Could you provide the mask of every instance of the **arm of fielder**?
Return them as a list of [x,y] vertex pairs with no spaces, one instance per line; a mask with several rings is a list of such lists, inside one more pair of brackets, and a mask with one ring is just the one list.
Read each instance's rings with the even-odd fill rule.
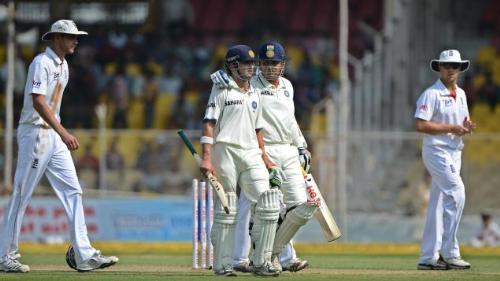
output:
[[[226,213],[229,214],[229,209],[226,195],[222,185],[218,182],[217,178],[211,173],[208,173],[204,175],[215,191]],[[185,134],[183,130],[180,130],[177,132],[180,137],[191,153],[195,159],[198,165],[200,164],[202,160],[200,156],[196,151],[194,147],[190,141]]]
[[341,233],[337,224],[324,199],[315,181],[311,174],[304,174],[304,177],[306,185],[306,190],[308,201],[318,202],[319,206],[318,210],[315,214],[316,218],[320,224],[324,236],[327,241],[330,242],[334,241],[341,237]]

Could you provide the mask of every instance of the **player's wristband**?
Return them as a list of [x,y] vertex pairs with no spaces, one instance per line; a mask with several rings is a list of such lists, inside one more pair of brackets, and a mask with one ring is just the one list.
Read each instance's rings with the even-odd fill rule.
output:
[[203,144],[213,144],[214,141],[212,137],[204,136],[203,135],[200,139],[200,143]]

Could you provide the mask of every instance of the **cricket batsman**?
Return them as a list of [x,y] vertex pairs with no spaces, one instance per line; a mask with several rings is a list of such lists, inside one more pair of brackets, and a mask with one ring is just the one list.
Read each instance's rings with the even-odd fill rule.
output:
[[[270,188],[269,174],[262,158],[262,152],[258,145],[262,142],[262,106],[261,97],[256,89],[249,82],[253,75],[255,67],[256,55],[250,47],[245,45],[236,45],[228,49],[225,59],[225,69],[230,75],[227,88],[213,87],[203,121],[203,131],[200,141],[202,145],[202,161],[200,168],[202,173],[212,172],[217,176],[226,193],[229,210],[229,214],[225,213],[219,200],[216,198],[214,204],[214,221],[211,236],[214,247],[214,274],[221,276],[234,276],[232,261],[232,256],[234,245],[234,232],[236,220],[237,206],[236,189],[238,185],[251,203],[251,213],[254,223],[251,231],[252,243],[255,247],[252,258],[252,271],[255,275],[266,276],[279,276],[279,271],[272,267],[271,258],[279,213],[279,188]],[[277,180],[273,180],[274,184],[281,185]]]
[[[308,265],[307,261],[298,259],[290,242],[300,228],[311,218],[318,207],[317,203],[307,202],[306,189],[302,169],[308,171],[310,166],[310,154],[307,150],[307,144],[296,121],[294,114],[293,88],[289,80],[283,77],[286,61],[285,51],[281,44],[274,42],[266,42],[259,47],[259,74],[250,79],[250,84],[258,90],[262,100],[263,138],[264,144],[262,148],[264,162],[273,176],[273,171],[282,171],[284,180],[281,189],[285,208],[277,230],[272,254],[273,266],[279,271],[285,270],[294,271],[302,270]],[[220,70],[210,75],[215,85],[222,88],[226,87],[227,75]],[[283,256],[281,263],[279,257],[286,245],[288,254]],[[244,233],[246,225],[241,223],[241,229],[237,232]],[[236,247],[245,251],[245,247],[238,244]],[[243,233],[242,237],[234,238],[244,240],[246,236]],[[237,258],[242,254],[236,253]],[[245,245],[244,241],[241,245]]]

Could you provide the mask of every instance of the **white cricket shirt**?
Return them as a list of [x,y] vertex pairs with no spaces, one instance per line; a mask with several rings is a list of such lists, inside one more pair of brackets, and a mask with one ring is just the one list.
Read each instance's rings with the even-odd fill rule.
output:
[[[453,98],[443,83],[438,78],[437,82],[423,92],[417,101],[416,106],[415,118],[442,124],[462,125],[465,118],[470,118],[467,103],[465,92],[456,85],[456,99]],[[453,149],[462,149],[464,144],[461,136],[458,136],[451,133],[434,135],[428,134],[424,134],[423,145],[430,145],[447,146]]]
[[307,146],[295,118],[294,111],[295,111],[293,98],[294,92],[291,82],[287,79],[283,77],[279,77],[279,83],[277,87],[269,82],[260,73],[251,79],[251,85],[258,89],[261,96],[262,106],[263,136],[265,144],[292,144],[301,147]]
[[225,143],[234,145],[245,149],[258,148],[258,141],[256,135],[256,129],[262,129],[261,118],[261,104],[260,97],[256,89],[251,84],[249,90],[245,92],[237,86],[234,80],[230,79],[230,89],[220,89],[214,86],[212,89],[204,118],[204,120],[215,120],[216,124],[214,130],[214,143]]
[[[45,123],[37,111],[34,109],[31,94],[37,94],[44,95],[49,108],[51,108],[51,102],[55,103],[55,109],[54,113],[56,118],[60,121],[60,117],[59,112],[62,98],[62,94],[68,82],[69,76],[68,66],[66,60],[61,60],[50,47],[47,47],[45,51],[35,57],[29,67],[25,88],[23,106],[19,124],[25,124],[42,125]],[[61,94],[57,100],[52,99],[53,93],[57,83],[61,83]]]

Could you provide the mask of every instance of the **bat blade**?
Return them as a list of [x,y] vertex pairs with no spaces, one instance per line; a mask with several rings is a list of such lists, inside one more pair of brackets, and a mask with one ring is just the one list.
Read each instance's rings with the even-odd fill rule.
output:
[[315,202],[319,204],[319,210],[314,214],[321,227],[324,238],[329,242],[339,239],[342,235],[338,226],[322,195],[312,175],[310,174],[305,174],[304,177],[306,184],[307,197],[309,202]]

